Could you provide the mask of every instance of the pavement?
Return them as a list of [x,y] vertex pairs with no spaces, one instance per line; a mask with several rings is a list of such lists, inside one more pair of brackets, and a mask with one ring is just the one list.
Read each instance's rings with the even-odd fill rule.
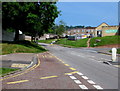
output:
[[[108,55],[112,55],[112,53],[108,52],[113,48],[101,48],[101,50],[99,50],[99,47],[97,51],[99,53],[107,54]],[[120,56],[120,54],[116,54],[116,56]]]
[[0,59],[1,64],[0,67],[9,68],[22,69],[22,70],[26,68],[28,68],[37,63],[35,59],[34,61],[36,54],[32,53],[12,53],[14,54],[0,55],[0,57],[1,61]]
[[[112,53],[108,52],[113,49],[111,48],[94,48],[94,50],[98,53],[112,56]],[[120,61],[119,63],[120,55],[120,54],[116,54],[117,58],[116,61],[111,61],[113,60],[108,61],[104,61],[104,63],[109,65],[113,65],[117,67],[120,67]]]

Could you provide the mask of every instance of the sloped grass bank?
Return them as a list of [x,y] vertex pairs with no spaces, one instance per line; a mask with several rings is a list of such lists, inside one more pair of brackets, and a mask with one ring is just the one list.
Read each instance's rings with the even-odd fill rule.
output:
[[49,45],[52,41],[56,41],[58,39],[49,39],[47,40],[38,40],[38,42],[44,43],[48,43]]
[[[120,40],[119,42],[120,36],[106,36],[104,37],[99,37],[91,38],[90,43],[90,47],[102,46],[107,45],[120,44]],[[100,42],[96,42],[96,39],[102,40]]]
[[120,48],[118,48],[117,51],[118,54],[120,54]]
[[0,46],[2,46],[1,50],[2,48],[2,52],[0,54],[1,55],[13,53],[38,53],[46,51],[48,51],[39,45],[33,42],[27,41],[18,41],[16,42],[4,42],[0,44]]
[[87,47],[87,44],[88,38],[84,39],[76,40],[75,41],[66,39],[60,39],[60,40],[55,43],[57,44],[62,44],[63,46],[70,47]]

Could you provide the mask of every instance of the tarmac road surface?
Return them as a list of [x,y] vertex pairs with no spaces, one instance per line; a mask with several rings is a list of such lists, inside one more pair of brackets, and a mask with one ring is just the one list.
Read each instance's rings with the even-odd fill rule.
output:
[[61,60],[51,54],[52,53],[47,52],[46,53],[42,53],[38,55],[39,59],[38,60],[38,64],[34,66],[26,71],[20,72],[21,73],[11,75],[3,78],[2,81],[2,89],[103,89],[103,88],[94,82],[90,79],[85,76],[85,75],[78,71],[76,69],[69,65],[64,63],[65,62]]
[[38,64],[37,64],[30,68],[26,70],[0,79],[2,82],[2,89],[94,89],[91,91],[94,91],[106,89],[118,89],[118,79],[119,81],[118,72],[118,68],[114,66],[105,64],[102,63],[102,61],[111,59],[109,55],[106,55],[100,54],[93,50],[90,50],[82,48],[81,49],[77,48],[68,48],[55,45],[42,44],[43,46],[49,50],[49,52],[42,53],[38,54]]
[[[119,75],[118,74],[118,70],[119,68],[114,65],[110,65],[102,63],[105,61],[111,61],[111,56],[109,55],[97,53],[96,49],[92,48],[71,48],[63,47],[56,45],[44,45],[44,47],[48,49],[52,54],[56,56],[62,60],[66,63],[70,65],[76,69],[81,72],[85,75],[90,79],[100,85],[102,88],[107,89],[118,89],[118,82],[120,79]],[[118,57],[117,60],[119,59]]]

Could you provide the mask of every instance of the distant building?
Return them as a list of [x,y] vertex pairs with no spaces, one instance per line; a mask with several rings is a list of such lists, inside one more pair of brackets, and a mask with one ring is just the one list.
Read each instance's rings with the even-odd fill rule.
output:
[[66,32],[67,35],[70,36],[82,35],[86,36],[87,34],[87,37],[98,37],[109,36],[118,35],[119,33],[118,34],[119,26],[111,26],[104,22],[103,23],[96,27],[89,27],[83,28],[71,29],[67,31]]
[[85,27],[87,28],[83,28],[71,29],[66,32],[66,33],[68,36],[79,35],[90,35],[94,36],[95,33],[94,32],[96,27]]
[[105,23],[100,24],[97,28],[96,26],[95,33],[95,37],[100,37],[109,36],[118,35],[118,30],[119,26],[115,25],[117,26],[111,26]]
[[119,35],[118,31],[119,33],[118,29],[119,31],[119,26],[105,26],[103,27],[102,28],[102,37],[107,36]]
[[108,24],[103,22],[103,23],[96,27],[95,30],[95,37],[102,37],[102,28],[106,26],[110,26]]

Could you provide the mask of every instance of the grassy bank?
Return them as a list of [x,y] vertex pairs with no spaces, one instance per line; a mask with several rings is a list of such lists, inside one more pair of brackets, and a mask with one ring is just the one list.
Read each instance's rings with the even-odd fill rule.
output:
[[118,48],[117,51],[118,54],[120,54],[120,48]]
[[[107,36],[103,37],[99,37],[91,38],[90,42],[90,46],[93,47],[95,47],[94,43],[95,44],[97,45],[95,46],[101,46],[115,44],[120,44],[120,41],[118,40],[120,37],[120,36]],[[101,41],[100,42],[96,42],[96,39],[100,39]]]
[[88,38],[84,39],[76,40],[75,41],[64,39],[60,39],[60,40],[55,43],[57,44],[62,44],[63,46],[72,47],[87,47],[87,42]]
[[38,42],[44,43],[48,43],[49,44],[53,41],[58,40],[56,39],[49,39],[47,40],[38,40]]
[[[120,48],[117,49],[117,54],[120,54]],[[112,50],[108,51],[111,53],[112,53]]]
[[1,76],[8,73],[15,71],[19,70],[18,69],[6,68],[0,68],[0,74]]
[[1,47],[2,45],[2,53],[1,52],[0,55],[2,54],[3,56],[4,54],[17,53],[37,53],[47,51],[39,45],[38,45],[35,43],[28,41],[19,41],[17,42],[4,42],[0,44]]

